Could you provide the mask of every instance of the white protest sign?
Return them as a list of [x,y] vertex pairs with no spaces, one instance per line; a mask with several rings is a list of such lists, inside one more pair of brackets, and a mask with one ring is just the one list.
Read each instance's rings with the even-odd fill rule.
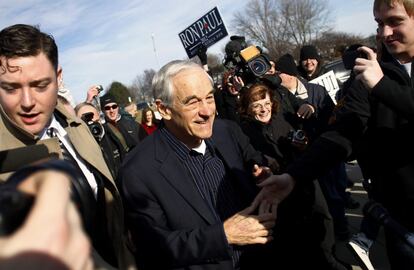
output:
[[340,88],[335,75],[333,71],[332,70],[308,82],[321,85],[325,87],[334,103],[336,106],[336,100],[335,98],[336,94]]

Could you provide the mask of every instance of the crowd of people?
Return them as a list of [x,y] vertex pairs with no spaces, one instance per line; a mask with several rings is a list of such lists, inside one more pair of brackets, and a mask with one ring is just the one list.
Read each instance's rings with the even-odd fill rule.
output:
[[[0,33],[0,269],[331,269],[352,269],[335,256],[335,241],[351,238],[344,209],[359,207],[346,192],[348,181],[344,165],[347,160],[357,159],[370,190],[370,197],[384,206],[395,221],[410,235],[414,232],[413,214],[414,184],[412,145],[414,100],[411,64],[414,60],[414,0],[375,0],[373,9],[377,24],[378,50],[359,45],[355,50],[366,57],[357,57],[350,77],[341,90],[341,99],[334,102],[324,87],[310,82],[324,73],[320,54],[314,45],[304,45],[297,62],[290,53],[269,61],[269,70],[260,76],[239,72],[237,67],[226,70],[219,85],[209,77],[205,47],[200,54],[201,65],[191,61],[177,60],[167,63],[155,75],[152,82],[155,108],[145,108],[138,120],[136,103],[120,104],[109,92],[101,95],[102,87],[94,84],[86,91],[86,100],[75,106],[62,82],[62,68],[58,62],[58,50],[54,38],[31,25],[17,24],[4,28]],[[414,252],[410,244],[393,228],[385,226],[387,253],[392,269],[413,269]],[[237,54],[247,45],[241,36],[229,41],[226,51]],[[374,242],[377,231],[367,229],[352,238],[352,247],[360,245],[359,236]],[[155,117],[155,111],[161,116],[161,121]]]

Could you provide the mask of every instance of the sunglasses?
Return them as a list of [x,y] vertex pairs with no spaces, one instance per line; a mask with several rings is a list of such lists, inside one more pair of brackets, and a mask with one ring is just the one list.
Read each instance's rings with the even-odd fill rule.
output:
[[115,104],[111,106],[108,105],[103,108],[108,111],[108,110],[113,109],[114,110],[118,108],[118,106],[119,105]]

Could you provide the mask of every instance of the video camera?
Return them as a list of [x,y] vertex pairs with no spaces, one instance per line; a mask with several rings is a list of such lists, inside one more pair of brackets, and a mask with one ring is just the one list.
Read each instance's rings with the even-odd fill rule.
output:
[[[0,235],[7,235],[11,234],[22,225],[32,207],[34,200],[34,196],[18,191],[17,187],[20,183],[29,177],[33,173],[44,170],[51,170],[63,172],[70,176],[71,182],[71,197],[78,209],[82,220],[83,226],[90,236],[95,226],[95,222],[96,204],[93,192],[89,185],[75,168],[70,163],[60,160],[52,160],[43,163],[24,167],[20,169],[7,179],[5,183],[0,185]],[[3,155],[5,151],[0,152]],[[6,151],[15,151],[13,150]]]
[[264,55],[259,47],[255,46],[247,46],[246,42],[244,37],[238,36],[233,36],[229,38],[232,40],[226,45],[225,50],[226,53],[224,61],[224,66],[228,69],[234,69],[234,74],[242,78],[245,83],[250,83],[255,82],[259,78],[266,74],[271,68],[270,60]]
[[81,118],[87,125],[91,132],[94,137],[98,142],[101,141],[104,135],[104,129],[101,123],[97,121],[93,121],[93,116],[94,116],[93,112],[89,112],[82,115]]

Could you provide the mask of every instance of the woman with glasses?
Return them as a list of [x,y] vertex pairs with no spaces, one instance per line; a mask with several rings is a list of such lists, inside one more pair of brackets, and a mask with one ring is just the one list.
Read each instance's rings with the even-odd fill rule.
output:
[[[327,234],[325,222],[325,216],[328,212],[323,196],[317,183],[307,182],[296,185],[294,190],[289,196],[278,208],[278,212],[273,243],[270,249],[262,252],[264,254],[276,254],[268,264],[281,269],[302,269],[306,268],[329,269],[334,269],[338,263],[333,256],[331,248],[325,248],[332,243],[325,244],[325,239],[332,236]],[[241,127],[245,134],[250,138],[250,142],[255,149],[277,160],[280,168],[272,173],[283,173],[289,164],[301,153],[308,143],[307,138],[302,136],[301,131],[295,130],[285,118],[281,104],[274,98],[274,91],[263,84],[255,84],[242,92],[240,105]],[[256,255],[266,261],[266,256],[261,257],[261,253]],[[322,204],[324,208],[322,212],[319,208]]]
[[263,84],[256,84],[245,90],[241,97],[240,104],[241,126],[244,132],[250,137],[251,143],[257,150],[261,151],[265,154],[274,158],[278,161],[281,170],[284,170],[288,163],[292,161],[295,154],[301,151],[307,143],[307,138],[302,141],[291,138],[295,130],[292,126],[285,118],[282,112],[280,112],[280,104],[274,97],[273,90]]

